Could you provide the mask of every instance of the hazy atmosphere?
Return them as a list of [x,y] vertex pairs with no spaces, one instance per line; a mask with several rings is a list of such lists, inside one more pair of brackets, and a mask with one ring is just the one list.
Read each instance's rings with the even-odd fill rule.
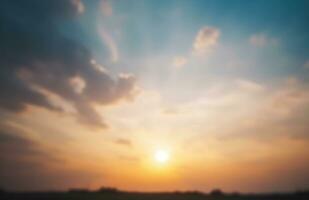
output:
[[309,1],[251,0],[109,0],[0,0],[0,188],[13,191],[64,190],[71,188],[84,188],[95,189],[106,185],[129,191],[158,191],[197,190],[207,192],[217,187],[225,191],[256,192],[285,192],[309,189]]

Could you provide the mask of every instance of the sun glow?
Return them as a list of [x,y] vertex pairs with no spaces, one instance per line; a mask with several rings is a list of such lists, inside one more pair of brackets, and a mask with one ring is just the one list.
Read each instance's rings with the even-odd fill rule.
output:
[[156,162],[161,163],[162,163],[162,164],[167,162],[168,161],[170,157],[169,152],[168,152],[165,150],[160,149],[162,150],[157,150],[154,155],[154,158]]

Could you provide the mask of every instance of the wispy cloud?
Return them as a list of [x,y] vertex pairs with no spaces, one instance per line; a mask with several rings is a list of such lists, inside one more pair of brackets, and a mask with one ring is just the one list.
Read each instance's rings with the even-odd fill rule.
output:
[[195,59],[194,56],[203,57],[208,56],[213,50],[217,44],[220,36],[220,32],[218,28],[206,26],[202,28],[198,31],[198,32],[194,39],[192,46],[192,52],[188,53],[188,55],[184,56],[175,56],[172,60],[172,66],[175,68],[181,68],[189,63],[191,59]]
[[100,27],[99,25],[99,33],[105,45],[109,48],[111,61],[113,62],[117,62],[119,59],[119,54],[117,46],[114,40],[108,31],[101,25]]
[[264,47],[268,45],[277,45],[278,43],[278,39],[271,37],[264,33],[259,33],[252,35],[249,39],[249,43],[254,46],[257,47]]
[[122,146],[132,147],[133,145],[131,141],[127,139],[121,138],[119,138],[115,140],[115,144],[124,145]]
[[186,65],[188,61],[187,58],[186,58],[182,56],[178,56],[174,57],[174,58],[172,62],[172,66],[176,68],[180,68]]

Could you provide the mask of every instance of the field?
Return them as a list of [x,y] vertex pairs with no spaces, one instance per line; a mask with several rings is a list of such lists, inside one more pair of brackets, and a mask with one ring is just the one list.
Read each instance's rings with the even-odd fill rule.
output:
[[307,200],[309,199],[309,192],[303,192],[287,194],[263,194],[256,195],[226,194],[207,194],[196,192],[185,192],[163,193],[146,193],[124,192],[107,193],[103,192],[48,192],[26,193],[6,193],[8,192],[0,194],[0,199],[5,200],[69,200],[80,200],[84,199],[89,200],[149,200],[226,200],[252,200],[290,200],[294,199]]

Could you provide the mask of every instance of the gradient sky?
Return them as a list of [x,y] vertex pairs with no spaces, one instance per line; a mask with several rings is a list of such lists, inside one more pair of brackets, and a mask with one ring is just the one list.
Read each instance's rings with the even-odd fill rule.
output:
[[[77,187],[94,189],[103,186],[112,186],[126,190],[152,191],[167,190],[195,190],[208,191],[214,188],[220,188],[225,191],[256,192],[289,191],[309,188],[309,24],[308,1],[293,0],[258,0],[254,1],[238,0],[117,0],[113,1],[83,0],[31,0],[25,1],[1,0],[0,8],[0,187],[9,190],[61,190]],[[157,149],[164,149],[170,153],[170,160],[163,165],[155,162],[153,155]]]

